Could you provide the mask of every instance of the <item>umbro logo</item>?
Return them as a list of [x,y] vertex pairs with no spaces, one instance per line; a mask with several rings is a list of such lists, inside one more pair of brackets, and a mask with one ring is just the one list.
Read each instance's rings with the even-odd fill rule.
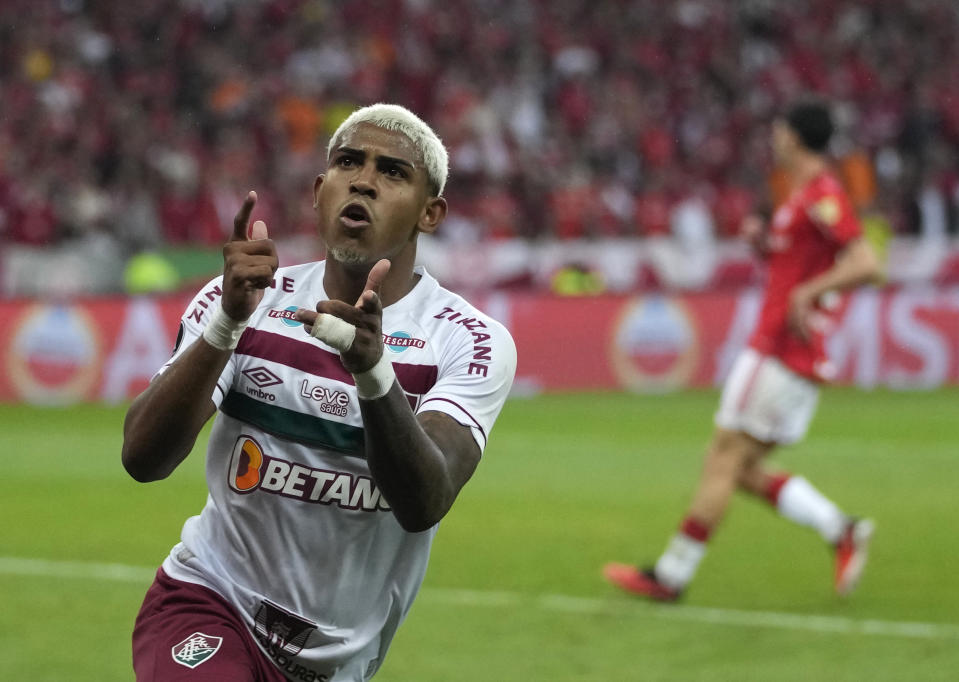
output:
[[266,367],[259,366],[253,367],[243,371],[242,374],[255,384],[259,389],[284,383],[281,379]]

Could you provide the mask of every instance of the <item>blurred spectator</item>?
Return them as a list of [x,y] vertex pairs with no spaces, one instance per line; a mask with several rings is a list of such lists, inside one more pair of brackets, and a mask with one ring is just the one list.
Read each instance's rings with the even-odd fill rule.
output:
[[649,239],[648,247],[650,259],[654,267],[659,281],[673,289],[700,289],[712,279],[716,264],[717,252],[715,245],[715,227],[707,198],[702,196],[707,192],[701,188],[691,188],[674,205],[670,215],[670,233]]
[[551,288],[553,293],[562,296],[591,296],[601,294],[605,289],[602,274],[591,269],[589,265],[581,263],[572,263],[562,267],[554,273],[551,279]]
[[[212,247],[223,241],[237,200],[251,187],[261,193],[257,210],[279,240],[311,234],[310,191],[329,134],[355,105],[394,99],[435,122],[451,153],[457,243],[480,237],[569,240],[641,236],[671,240],[670,248],[684,253],[698,237],[677,241],[676,221],[695,226],[703,255],[715,240],[734,236],[741,217],[764,202],[770,170],[766,142],[768,120],[783,104],[803,92],[818,91],[838,103],[837,159],[862,212],[881,212],[895,233],[938,238],[959,232],[959,40],[959,6],[952,0],[894,3],[859,0],[803,0],[792,3],[690,0],[665,5],[653,0],[377,0],[362,4],[309,0],[175,0],[139,4],[117,0],[71,0],[55,3],[6,0],[0,4],[0,244],[26,249],[62,246],[70,240],[111,239],[122,255],[173,245]],[[687,189],[701,194],[692,207]]]

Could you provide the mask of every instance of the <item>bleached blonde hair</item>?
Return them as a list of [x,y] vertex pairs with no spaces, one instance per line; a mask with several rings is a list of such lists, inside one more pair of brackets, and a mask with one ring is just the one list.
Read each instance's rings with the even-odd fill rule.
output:
[[447,180],[449,159],[447,150],[440,139],[430,126],[411,111],[400,105],[380,103],[357,109],[341,123],[330,139],[327,150],[327,158],[329,158],[345,132],[362,123],[368,123],[387,130],[401,132],[409,138],[422,158],[431,187],[436,196],[441,196]]

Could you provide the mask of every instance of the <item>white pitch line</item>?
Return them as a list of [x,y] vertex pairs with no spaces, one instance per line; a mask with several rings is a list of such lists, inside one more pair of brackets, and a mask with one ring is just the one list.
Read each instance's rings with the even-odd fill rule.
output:
[[50,560],[0,556],[0,574],[103,580],[117,582],[150,583],[156,575],[156,569],[113,563],[101,563],[59,560]]
[[623,616],[638,616],[719,625],[797,630],[821,633],[832,633],[931,639],[959,639],[959,624],[935,623],[848,618],[822,615],[699,607],[673,604],[663,605],[637,601],[613,601],[595,598],[553,594],[530,596],[514,592],[490,592],[475,590],[436,588],[424,588],[423,594],[433,601],[464,606],[491,607],[533,605],[547,611],[594,615]]
[[[720,625],[807,631],[811,632],[930,639],[959,639],[959,624],[859,619],[820,615],[701,607],[673,604],[652,604],[636,600],[616,600],[553,594],[527,595],[519,592],[428,587],[422,590],[422,596],[429,601],[458,606],[496,608],[532,606],[546,611],[592,615],[633,616]],[[0,556],[0,575],[18,575],[84,579],[149,584],[157,569],[123,564],[51,560]]]

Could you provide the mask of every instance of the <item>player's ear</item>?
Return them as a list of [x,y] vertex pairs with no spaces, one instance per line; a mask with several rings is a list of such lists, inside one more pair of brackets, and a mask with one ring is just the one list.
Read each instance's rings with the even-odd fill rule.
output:
[[313,194],[314,198],[313,207],[314,209],[318,207],[319,199],[319,192],[325,178],[325,174],[319,174],[316,178],[314,183]]
[[427,200],[417,225],[418,231],[429,234],[434,233],[447,214],[448,208],[446,200],[442,197],[434,197]]

